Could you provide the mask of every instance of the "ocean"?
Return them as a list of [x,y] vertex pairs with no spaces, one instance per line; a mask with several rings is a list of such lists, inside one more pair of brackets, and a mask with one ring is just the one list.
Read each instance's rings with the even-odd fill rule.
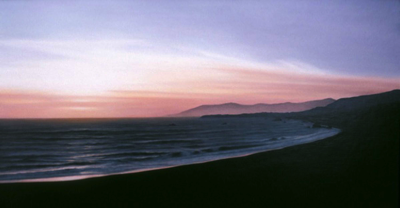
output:
[[0,120],[0,183],[46,181],[62,181],[136,172],[204,162],[247,155],[268,150],[272,150],[315,141],[329,137],[339,133],[340,129],[330,128],[311,128],[312,123],[296,120],[278,120],[270,118],[145,118],[141,119],[59,119],[17,120]]

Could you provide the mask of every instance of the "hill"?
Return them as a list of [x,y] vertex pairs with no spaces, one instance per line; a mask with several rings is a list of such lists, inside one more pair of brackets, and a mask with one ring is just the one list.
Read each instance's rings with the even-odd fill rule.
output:
[[[386,93],[341,99],[326,107],[295,113],[267,113],[236,115],[226,115],[226,117],[241,116],[277,116],[287,118],[304,119],[329,125],[343,129],[341,134],[311,143],[289,147],[275,151],[270,151],[238,158],[234,158],[199,164],[188,165],[160,170],[87,179],[75,181],[32,183],[0,184],[0,199],[2,207],[128,207],[133,205],[140,207],[299,207],[399,207],[399,179],[400,97],[399,89]],[[211,118],[216,116],[205,116]]]
[[177,114],[171,116],[180,117],[199,117],[204,115],[223,114],[229,114],[227,115],[236,114],[250,113],[271,112],[281,112],[279,113],[288,112],[296,112],[308,110],[313,108],[325,106],[334,102],[336,100],[329,98],[325,99],[305,102],[299,103],[292,103],[290,102],[274,104],[266,104],[262,103],[253,105],[243,105],[235,103],[228,103],[216,105],[202,105],[192,109],[187,110]]
[[215,117],[234,116],[243,117],[266,116],[284,117],[293,118],[303,118],[318,117],[320,120],[327,116],[331,119],[338,117],[344,117],[340,120],[349,120],[357,115],[366,113],[374,108],[378,107],[382,108],[386,106],[392,106],[400,103],[400,90],[397,89],[395,90],[377,94],[366,95],[355,97],[345,98],[339,99],[329,104],[324,107],[317,107],[312,109],[299,112],[287,113],[251,113],[235,115],[207,115],[202,117],[209,118]]

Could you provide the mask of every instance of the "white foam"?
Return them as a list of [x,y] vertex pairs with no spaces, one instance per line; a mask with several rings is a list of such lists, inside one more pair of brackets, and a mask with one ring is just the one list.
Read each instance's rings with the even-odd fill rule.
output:
[[[269,143],[263,146],[238,150],[231,151],[227,151],[227,154],[221,154],[221,152],[216,152],[209,154],[205,157],[184,158],[178,162],[166,163],[164,166],[158,167],[137,169],[137,170],[119,172],[120,173],[104,174],[95,174],[56,177],[42,178],[32,179],[14,180],[0,181],[0,183],[10,183],[43,182],[51,182],[68,181],[107,176],[116,175],[128,174],[163,169],[181,166],[183,165],[198,164],[225,159],[243,157],[251,155],[262,152],[282,149],[288,147],[312,142],[331,137],[341,132],[341,130],[336,128],[328,129],[322,128],[315,133],[301,136],[288,136],[284,142],[280,140],[274,144]],[[89,166],[71,166],[69,167],[53,168],[47,169],[43,169],[28,171],[20,171],[5,173],[0,174],[2,175],[14,174],[33,173],[51,171],[63,170],[68,169],[83,169]]]

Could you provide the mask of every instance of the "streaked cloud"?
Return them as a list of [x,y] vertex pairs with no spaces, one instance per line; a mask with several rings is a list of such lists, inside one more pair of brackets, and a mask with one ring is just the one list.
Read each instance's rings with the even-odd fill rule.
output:
[[399,54],[400,50],[399,12],[400,4],[395,1],[332,1],[321,3],[310,1],[212,1],[78,1],[25,1],[0,1],[0,117],[137,117],[160,116],[178,112],[198,105],[231,102],[247,104],[259,103],[298,102],[329,97],[337,98],[380,92],[400,88]]
[[188,79],[183,82],[178,82],[174,79],[166,80],[164,84],[169,87],[155,91],[125,90],[115,90],[106,92],[101,95],[91,96],[60,94],[54,94],[24,91],[0,91],[0,117],[11,118],[23,118],[40,117],[44,118],[63,117],[142,117],[163,116],[176,113],[202,104],[215,104],[227,102],[235,102],[247,104],[289,102],[299,102],[330,97],[337,99],[343,97],[355,96],[363,94],[371,94],[400,88],[400,79],[389,79],[362,77],[329,76],[317,74],[313,75],[300,73],[289,74],[284,72],[237,68],[218,68],[213,70],[209,70],[208,73],[214,72],[220,75],[216,79],[192,80]]

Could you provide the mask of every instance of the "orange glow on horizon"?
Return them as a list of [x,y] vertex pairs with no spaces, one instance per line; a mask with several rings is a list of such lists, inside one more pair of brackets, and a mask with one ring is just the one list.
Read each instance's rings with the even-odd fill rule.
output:
[[337,99],[341,98],[382,92],[400,88],[400,80],[396,79],[370,78],[351,77],[295,73],[290,73],[286,71],[266,71],[250,69],[230,68],[219,68],[213,70],[219,77],[208,76],[208,78],[186,77],[186,81],[181,78],[176,80],[171,76],[166,78],[155,90],[111,90],[101,94],[88,96],[59,94],[33,91],[0,90],[0,118],[76,118],[127,117],[158,117],[177,113],[204,104],[219,104],[229,102],[236,102],[242,104],[293,102],[301,102],[318,99],[331,98]]

